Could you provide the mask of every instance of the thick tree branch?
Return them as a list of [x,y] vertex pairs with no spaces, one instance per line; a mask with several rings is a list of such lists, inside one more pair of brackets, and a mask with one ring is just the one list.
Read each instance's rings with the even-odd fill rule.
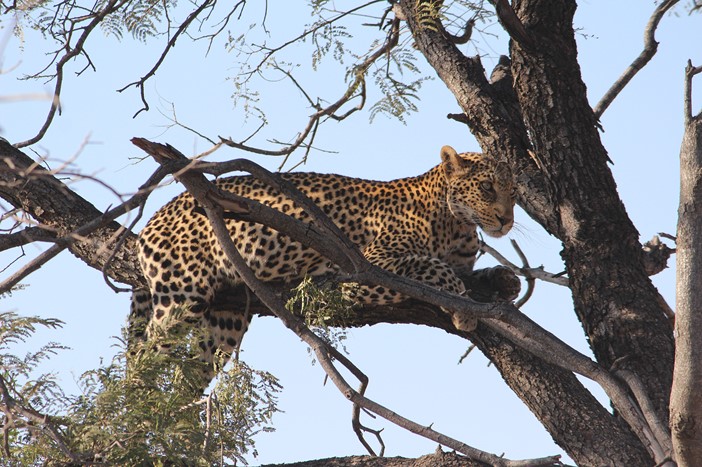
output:
[[676,460],[680,466],[695,466],[702,457],[702,397],[698,389],[702,381],[702,341],[699,336],[702,331],[702,297],[699,292],[702,287],[702,251],[700,245],[702,228],[702,111],[693,117],[691,91],[693,77],[702,72],[702,67],[695,67],[689,62],[685,71],[685,127],[680,153],[680,196],[676,245],[677,254],[676,313],[675,323],[676,339],[674,378],[671,396],[671,426]]
[[[471,130],[485,151],[508,159],[518,177],[520,188],[520,205],[550,232],[562,238],[561,201],[553,192],[557,187],[560,195],[573,190],[558,185],[542,159],[541,148],[550,148],[554,141],[568,143],[580,137],[548,133],[548,128],[577,127],[566,119],[558,123],[551,122],[529,127],[529,136],[538,138],[533,152],[529,151],[530,145],[523,114],[549,113],[554,103],[565,106],[570,103],[572,90],[577,90],[579,86],[571,86],[571,92],[555,95],[544,95],[543,84],[529,81],[538,72],[543,74],[541,63],[527,65],[523,72],[526,82],[538,88],[524,91],[512,85],[511,73],[506,70],[500,72],[502,79],[496,77],[494,86],[488,83],[478,60],[465,57],[444,37],[440,23],[434,28],[425,28],[415,20],[415,1],[401,0],[401,4],[418,48],[455,96],[464,111]],[[550,406],[550,402],[545,401],[533,409],[555,439],[578,463],[634,465],[652,463],[642,445],[633,441],[631,432],[601,414],[597,424],[588,423],[577,427],[570,425],[556,428],[547,420],[553,420],[545,408]],[[557,29],[552,34],[564,34],[573,44],[572,18],[551,20],[550,16],[555,14],[552,3],[546,2],[538,17],[548,18],[546,29]],[[533,40],[539,40],[536,47],[528,49],[561,55],[560,38],[554,43],[539,38],[541,31],[529,31],[530,24],[520,12],[520,6],[525,2],[515,2],[515,10]],[[513,391],[526,402],[533,397],[532,380],[511,379]],[[581,419],[576,415],[582,407],[571,398],[564,398],[553,403],[565,412],[572,412],[569,422]],[[568,53],[568,63],[549,69],[549,72],[562,74],[566,70],[580,72],[575,56]],[[665,391],[665,381],[656,381],[659,390],[656,396],[656,407],[661,407],[662,398],[657,395]],[[575,440],[574,436],[585,436],[599,441],[590,443],[587,447]],[[560,174],[562,184],[574,174]],[[615,452],[621,457],[615,462],[610,455]],[[514,52],[512,58],[512,72],[516,69]],[[584,267],[593,265],[591,259],[582,263]],[[600,423],[608,425],[607,429],[595,428]],[[516,68],[518,76],[522,71],[521,62]],[[564,25],[571,28],[565,33],[560,30]],[[622,243],[620,234],[612,243]],[[591,112],[588,105],[587,111],[578,113],[585,116]],[[570,2],[565,12],[572,13]],[[574,47],[568,42],[564,51]],[[595,128],[593,118],[589,126]],[[623,329],[619,335],[628,333]],[[542,394],[548,399],[551,394]],[[601,435],[608,432],[606,439]],[[548,375],[541,375],[545,381]]]
[[572,0],[564,2],[562,8],[554,9],[551,2],[543,0],[520,0],[514,9],[537,46],[525,50],[516,42],[511,44],[514,85],[523,115],[544,175],[551,186],[552,203],[558,207],[558,226],[555,233],[564,245],[563,256],[572,288],[576,311],[590,340],[596,359],[606,368],[619,361],[638,376],[643,382],[663,424],[667,424],[669,394],[672,377],[674,340],[662,299],[646,274],[639,236],[620,199],[596,125],[596,120],[589,105],[578,62],[573,21],[576,5]]
[[[36,220],[39,225],[45,226],[55,232],[58,237],[62,237],[103,215],[96,207],[70,189],[48,171],[44,169],[33,160],[4,140],[0,139],[0,196],[14,207],[23,211]],[[144,286],[145,282],[133,253],[136,237],[132,232],[122,232],[123,226],[116,222],[112,222],[87,237],[84,241],[72,243],[69,249],[72,253],[91,267],[100,270],[105,267],[111,255],[109,246],[122,234],[127,236],[124,247],[115,253],[110,261],[108,270],[110,277],[120,282],[134,286]]]

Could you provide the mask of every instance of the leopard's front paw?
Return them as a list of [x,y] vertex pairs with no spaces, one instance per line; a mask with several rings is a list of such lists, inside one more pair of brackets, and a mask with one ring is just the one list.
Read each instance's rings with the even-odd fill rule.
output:
[[519,279],[513,271],[507,267],[503,266],[497,266],[490,269],[490,284],[497,294],[498,299],[509,301],[513,301],[518,297],[521,290],[521,283]]

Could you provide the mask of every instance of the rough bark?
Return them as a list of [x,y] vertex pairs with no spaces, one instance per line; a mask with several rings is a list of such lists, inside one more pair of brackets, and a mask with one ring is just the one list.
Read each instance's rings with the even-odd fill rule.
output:
[[[689,113],[689,101],[686,108],[685,130],[680,155],[680,173],[681,179],[679,213],[677,236],[677,263],[676,316],[675,325],[677,346],[676,347],[674,377],[671,398],[671,425],[674,450],[678,467],[699,465],[702,454],[702,393],[698,390],[702,385],[702,296],[699,292],[702,287],[702,246],[699,241],[702,236],[702,112],[693,118]],[[687,85],[689,89],[692,69],[687,67]]]
[[486,465],[453,453],[437,450],[434,454],[426,455],[416,459],[411,459],[399,457],[386,457],[352,456],[341,458],[328,458],[302,462],[282,464],[271,464],[261,466],[263,467],[371,467],[434,467],[438,466],[445,467],[481,467]]
[[[620,202],[608,167],[606,154],[599,140],[578,68],[572,21],[574,2],[554,9],[552,2],[521,3],[517,12],[531,38],[529,50],[512,43],[514,86],[505,86],[509,73],[503,70],[493,74],[493,83],[488,82],[478,59],[466,57],[454,46],[441,28],[424,27],[415,20],[413,1],[401,2],[418,48],[455,96],[473,133],[484,150],[505,157],[520,176],[520,205],[545,228],[564,242],[564,256],[574,288],[574,302],[599,359],[607,368],[618,359],[628,357],[625,366],[644,379],[662,420],[667,420],[667,401],[672,371],[672,333],[660,304],[661,299],[644,273],[638,236]],[[534,391],[541,386],[532,380],[524,380],[511,387],[531,408],[545,427],[552,426],[551,436],[580,464],[644,465],[651,462],[639,442],[633,441],[629,430],[604,418],[575,427],[579,416],[557,423],[545,409],[557,398],[563,413],[576,413],[583,408],[575,399],[562,400],[549,391]],[[605,424],[609,439],[603,444],[582,441],[600,438]],[[528,401],[536,392],[540,401],[534,405]],[[612,459],[613,454],[625,456],[617,461]],[[534,154],[527,151],[530,143],[534,145]],[[593,154],[586,148],[594,144]]]
[[587,334],[598,362],[609,369],[615,364],[636,374],[643,383],[660,419],[666,424],[672,376],[674,344],[672,328],[665,316],[663,300],[645,273],[638,233],[628,216],[616,190],[616,185],[607,164],[609,159],[599,137],[596,120],[588,102],[577,59],[577,51],[572,21],[576,6],[574,1],[561,1],[556,9],[551,1],[525,0],[516,2],[515,9],[534,45],[526,49],[513,40],[511,49],[514,85],[528,130],[558,213],[556,234],[565,246],[562,255],[570,278],[576,312]]
[[[511,63],[503,62],[488,82],[478,57],[464,57],[441,28],[426,28],[416,22],[413,14],[406,15],[418,47],[455,96],[468,124],[485,151],[509,160],[518,175],[520,203],[533,218],[564,243],[563,256],[572,285],[575,308],[599,362],[608,368],[614,365],[632,372],[642,381],[660,419],[668,420],[668,397],[672,379],[673,345],[672,330],[664,314],[664,302],[648,279],[637,232],[620,201],[596,127],[596,120],[588,102],[578,66],[572,19],[576,6],[573,0],[560,1],[524,0],[514,2],[514,12],[508,11],[517,39],[511,44]],[[651,465],[650,456],[625,424],[602,408],[570,372],[548,365],[481,325],[470,337],[493,362],[517,395],[526,403],[557,441],[581,465]],[[29,229],[26,233],[45,240],[63,235],[96,218],[102,213],[16,149],[0,139],[0,196],[41,222],[42,230]],[[412,302],[396,307],[358,309],[355,325],[394,322],[424,324],[456,332],[446,314],[433,307]],[[92,267],[103,268],[121,227],[116,221],[70,247],[72,253]],[[673,412],[673,429],[683,446],[699,445],[698,419],[688,417],[702,406],[693,393],[681,394],[680,412]],[[133,254],[134,234],[127,232],[126,240],[109,265],[108,276],[136,287],[144,284]],[[676,379],[683,388],[699,387],[700,377],[691,366],[700,360],[696,353],[688,363],[681,355]],[[679,317],[676,325],[683,342],[698,343],[699,339],[686,340],[697,323]],[[698,226],[681,224],[678,234],[689,239],[699,238]],[[688,278],[699,276],[691,262],[678,265]],[[227,291],[219,299],[228,301],[242,299],[241,291]],[[681,219],[698,208],[681,202]],[[418,2],[402,0],[403,10],[411,13]],[[682,458],[700,459],[700,453],[680,451]],[[689,137],[700,148],[700,131]],[[678,284],[689,293],[697,284]],[[689,310],[698,310],[698,303],[690,301]],[[688,190],[694,196],[699,188],[696,184]],[[691,239],[686,246],[693,251]]]
[[[41,165],[0,137],[0,196],[15,208],[20,209],[35,219],[43,229],[45,234],[61,237],[68,234],[77,228],[99,217],[102,213],[92,204],[74,192]],[[118,235],[123,233],[123,226],[117,222],[116,221],[88,236],[86,241],[74,243],[69,249],[77,257],[92,267],[101,270],[109,258]],[[110,262],[108,273],[116,281],[134,286],[146,284],[133,254],[136,237],[133,233],[127,231],[123,247],[118,250]]]

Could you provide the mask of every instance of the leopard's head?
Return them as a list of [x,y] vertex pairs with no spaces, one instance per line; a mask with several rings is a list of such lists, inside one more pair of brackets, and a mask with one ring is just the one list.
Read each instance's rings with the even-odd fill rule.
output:
[[466,153],[458,154],[451,146],[444,146],[441,150],[442,168],[448,184],[447,199],[449,210],[457,219],[479,225],[487,235],[494,237],[500,237],[504,235],[512,228],[514,220],[513,208],[515,203],[515,187],[511,170],[506,163],[497,161],[485,154],[479,153]]

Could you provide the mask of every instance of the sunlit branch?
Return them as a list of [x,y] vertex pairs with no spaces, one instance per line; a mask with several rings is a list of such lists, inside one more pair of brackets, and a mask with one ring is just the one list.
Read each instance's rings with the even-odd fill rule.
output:
[[[483,241],[481,241],[480,248],[482,252],[489,254],[495,258],[500,264],[509,268],[516,274],[523,276],[528,280],[531,279],[537,279],[567,287],[569,286],[569,279],[563,276],[563,273],[551,273],[544,270],[543,266],[534,268],[526,266],[520,267],[510,261],[492,247]],[[512,246],[516,245],[514,242]]]
[[697,117],[693,117],[692,104],[692,80],[694,76],[702,72],[702,66],[693,67],[691,59],[689,60],[685,70],[684,99],[684,116],[686,125],[689,125],[693,118],[700,118],[702,112],[697,115]]

